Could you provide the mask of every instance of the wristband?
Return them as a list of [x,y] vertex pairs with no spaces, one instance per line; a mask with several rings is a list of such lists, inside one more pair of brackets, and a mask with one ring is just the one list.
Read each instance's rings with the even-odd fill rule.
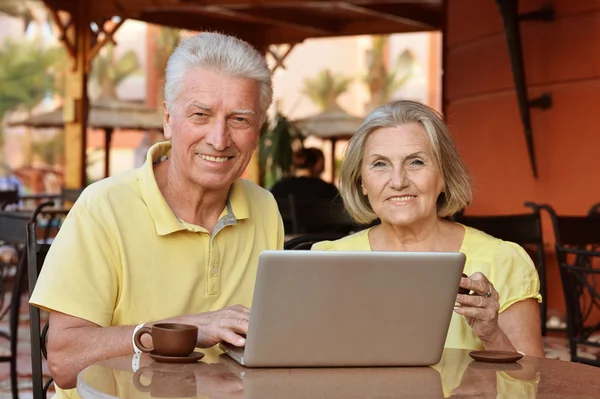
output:
[[139,354],[143,352],[136,346],[134,338],[137,331],[143,327],[144,325],[144,323],[137,325],[134,329],[132,336],[132,343],[133,349],[135,354]]

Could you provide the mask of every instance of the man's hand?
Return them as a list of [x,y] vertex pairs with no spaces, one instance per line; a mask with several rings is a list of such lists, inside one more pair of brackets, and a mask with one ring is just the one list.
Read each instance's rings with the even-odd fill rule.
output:
[[250,314],[250,309],[240,305],[235,305],[220,310],[193,315],[188,315],[170,319],[171,322],[177,322],[194,325],[198,327],[198,337],[197,346],[201,348],[206,348],[211,347],[220,342],[226,342],[242,348],[245,344],[245,339],[248,329]]

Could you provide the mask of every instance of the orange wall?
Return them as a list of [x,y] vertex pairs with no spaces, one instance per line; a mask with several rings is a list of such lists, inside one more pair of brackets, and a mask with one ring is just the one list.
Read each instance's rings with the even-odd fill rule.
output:
[[[538,169],[537,181],[532,177],[514,87],[500,13],[495,0],[448,0],[446,15],[444,104],[447,121],[473,178],[475,193],[474,202],[467,212],[471,214],[505,214],[525,211],[524,201],[547,203],[563,214],[585,214],[592,204],[600,201],[600,0],[554,0],[555,20],[549,23],[534,21],[520,22],[526,76],[530,99],[544,92],[551,92],[554,106],[547,111],[531,108],[531,114]],[[543,221],[550,263],[548,304],[552,308],[563,308],[562,294],[552,247],[553,233],[549,221],[546,217]],[[546,0],[522,0],[522,13],[539,8]]]

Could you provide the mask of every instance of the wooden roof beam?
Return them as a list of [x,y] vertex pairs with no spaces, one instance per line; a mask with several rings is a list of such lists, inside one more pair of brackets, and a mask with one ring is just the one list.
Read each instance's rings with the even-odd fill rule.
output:
[[370,35],[376,35],[413,32],[423,31],[423,29],[417,27],[412,24],[403,24],[393,21],[376,19],[350,22],[342,25],[336,33],[336,36]]
[[196,16],[192,18],[186,18],[182,13],[176,12],[160,11],[162,12],[143,12],[132,18],[155,24],[168,26],[195,31],[215,31],[236,36],[250,42],[262,43],[264,40],[265,32],[256,25],[245,24],[241,22],[233,23],[226,21],[200,18]]
[[[300,22],[289,19],[284,19],[280,18],[276,15],[264,15],[261,13],[253,13],[225,8],[218,6],[185,5],[177,8],[178,11],[185,12],[190,12],[213,16],[224,16],[238,21],[242,21],[262,25],[267,25],[284,28],[292,29],[305,32],[309,35],[325,35],[334,33],[331,29],[324,29],[323,27],[315,26],[309,21]],[[152,7],[153,11],[159,12],[162,8],[160,7]],[[172,6],[168,8],[173,9]]]
[[336,23],[335,23],[329,19],[323,18],[317,15],[307,15],[295,9],[283,8],[276,9],[266,8],[262,8],[258,9],[244,9],[243,14],[255,16],[267,20],[275,20],[279,22],[281,26],[285,27],[292,26],[300,28],[301,27],[307,27],[311,29],[316,33],[323,35],[330,35],[336,32]]
[[420,30],[427,29],[440,29],[442,20],[442,15],[436,11],[413,4],[399,3],[391,3],[367,5],[362,5],[352,4],[348,2],[337,2],[336,6],[340,8],[356,12],[374,18],[382,19],[404,25],[411,25]]

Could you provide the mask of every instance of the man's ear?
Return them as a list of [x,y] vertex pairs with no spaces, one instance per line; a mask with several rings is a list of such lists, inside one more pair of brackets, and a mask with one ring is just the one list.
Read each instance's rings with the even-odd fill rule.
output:
[[171,116],[167,105],[166,102],[163,102],[163,127],[164,137],[168,140],[172,139],[171,138],[171,131],[169,123],[170,121],[170,116]]

